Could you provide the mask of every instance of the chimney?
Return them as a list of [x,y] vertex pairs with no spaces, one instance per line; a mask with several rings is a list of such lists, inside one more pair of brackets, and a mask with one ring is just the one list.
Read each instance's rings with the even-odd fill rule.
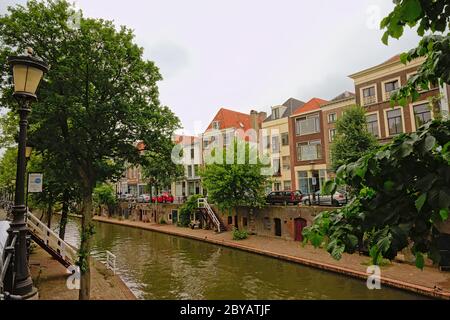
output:
[[267,117],[267,113],[265,112],[259,112],[255,110],[251,110],[250,114],[251,128],[257,131],[261,129],[262,125],[262,123]]

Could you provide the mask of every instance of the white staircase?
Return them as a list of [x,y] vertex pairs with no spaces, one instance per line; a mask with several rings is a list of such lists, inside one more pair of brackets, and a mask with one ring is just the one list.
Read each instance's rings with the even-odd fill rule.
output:
[[224,231],[225,227],[224,226],[216,215],[214,211],[212,209],[207,200],[207,198],[199,198],[198,201],[198,207],[206,212],[213,222],[218,232]]
[[77,260],[77,254],[76,250],[63,240],[52,230],[29,211],[28,210],[27,219],[27,224],[29,232],[33,240],[40,246],[56,259],[67,268],[72,265],[74,265]]

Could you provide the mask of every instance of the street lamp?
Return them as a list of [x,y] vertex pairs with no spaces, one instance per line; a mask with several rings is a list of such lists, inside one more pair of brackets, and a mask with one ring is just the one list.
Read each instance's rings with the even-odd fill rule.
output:
[[12,211],[13,215],[13,220],[8,231],[8,245],[12,244],[15,237],[15,250],[13,268],[8,269],[8,288],[5,288],[10,294],[19,296],[23,299],[31,299],[37,297],[37,290],[33,286],[32,280],[30,274],[27,253],[27,227],[25,218],[27,210],[25,203],[25,182],[26,160],[26,150],[28,115],[31,110],[31,102],[37,100],[36,92],[44,73],[48,71],[48,65],[41,59],[34,57],[32,49],[28,47],[26,55],[9,57],[8,61],[12,70],[14,89],[13,95],[19,105],[18,111],[20,119],[19,126],[18,154],[17,163],[16,180],[14,204]]
[[30,159],[32,154],[33,148],[32,146],[26,146],[25,155],[27,162]]

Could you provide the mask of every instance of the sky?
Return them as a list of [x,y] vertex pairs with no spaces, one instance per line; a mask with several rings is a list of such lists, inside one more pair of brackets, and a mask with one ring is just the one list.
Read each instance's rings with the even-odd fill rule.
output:
[[[113,20],[116,25],[125,25],[134,30],[137,43],[144,48],[144,58],[155,61],[164,79],[159,83],[161,103],[170,107],[179,117],[184,129],[178,133],[197,134],[204,131],[218,110],[223,107],[242,112],[249,113],[251,109],[269,112],[271,106],[280,104],[292,97],[306,102],[313,97],[331,99],[346,90],[354,92],[354,85],[348,75],[383,62],[396,54],[415,47],[419,39],[413,30],[406,30],[401,40],[390,40],[389,46],[382,45],[381,38],[383,32],[379,30],[379,21],[390,12],[394,6],[391,0],[214,0],[75,0],[75,5],[82,10],[85,16]],[[0,14],[4,14],[8,5],[25,1],[2,0],[0,4]]]

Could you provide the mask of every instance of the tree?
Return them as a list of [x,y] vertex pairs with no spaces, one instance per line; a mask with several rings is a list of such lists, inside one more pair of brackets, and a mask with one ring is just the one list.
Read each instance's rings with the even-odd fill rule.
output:
[[[418,25],[417,34],[422,37],[417,47],[401,55],[401,62],[406,63],[420,57],[425,57],[425,61],[418,70],[417,74],[409,78],[407,84],[398,90],[398,92],[391,97],[392,104],[397,104],[406,105],[409,99],[413,101],[419,98],[418,88],[424,89],[429,88],[430,83],[437,84],[450,84],[450,36],[449,32],[450,24],[450,5],[448,0],[404,0],[398,1],[396,0],[394,10],[386,17],[381,21],[381,28],[386,30],[382,39],[383,43],[388,44],[389,37],[399,39],[403,34],[405,26],[412,28]],[[428,35],[424,36],[428,31]]]
[[8,147],[0,160],[0,189],[4,189],[11,193],[12,193],[14,189],[14,185],[13,180],[17,179],[16,178],[17,162],[17,147]]
[[202,195],[191,195],[187,200],[179,209],[178,225],[182,227],[188,227],[191,221],[191,216],[198,208],[198,199],[202,197]]
[[336,135],[331,145],[332,163],[332,168],[336,171],[341,165],[356,161],[362,156],[374,149],[377,145],[376,139],[372,134],[368,132],[365,111],[362,107],[356,106],[352,106],[346,109],[342,117],[337,120],[336,127]]
[[[352,253],[365,242],[369,248],[373,263],[378,264],[384,256],[392,260],[397,253],[411,243],[417,266],[423,269],[425,252],[436,263],[440,257],[437,248],[437,239],[439,235],[437,225],[448,220],[448,213],[450,209],[450,122],[438,119],[421,127],[417,133],[400,135],[391,143],[364,156],[355,162],[343,166],[338,169],[336,180],[327,182],[325,188],[327,192],[332,193],[339,184],[346,183],[360,191],[355,200],[341,209],[329,212],[324,212],[317,216],[312,226],[305,229],[305,240],[316,246],[325,246],[334,258],[339,259],[343,252]],[[381,23],[381,28],[386,30],[381,40],[387,45],[389,37],[400,38],[406,26],[411,28],[418,25],[417,34],[423,37],[417,48],[401,55],[400,60],[404,63],[423,56],[425,61],[418,70],[417,74],[409,79],[407,85],[399,89],[391,98],[391,103],[404,105],[419,98],[418,88],[427,89],[430,83],[439,84],[450,84],[450,43],[448,30],[450,26],[450,5],[447,0],[394,0],[395,8]],[[424,37],[426,31],[434,33]]]
[[353,253],[364,243],[368,245],[373,264],[379,264],[383,257],[390,259],[395,258],[398,252],[412,244],[412,251],[416,258],[416,265],[423,269],[425,253],[437,264],[440,258],[437,243],[439,235],[438,225],[448,219],[450,208],[450,121],[433,121],[421,127],[417,133],[402,134],[391,143],[362,157],[357,161],[340,167],[335,181],[327,181],[325,189],[332,194],[339,184],[346,184],[360,191],[355,199],[345,207],[334,211],[321,213],[316,218],[313,225],[305,229],[305,239],[317,247],[324,245],[334,258],[339,259],[343,252]]
[[[221,154],[218,146],[212,152],[213,157],[217,156],[220,161],[211,164],[207,164],[200,172],[202,182],[208,193],[208,198],[223,211],[231,212],[231,210],[241,206],[250,208],[250,214],[252,214],[254,208],[264,207],[266,203],[265,191],[269,181],[269,177],[264,172],[265,167],[262,160],[257,156],[256,147],[247,142],[235,139],[228,147],[224,148]],[[255,156],[257,159],[250,159]],[[214,153],[219,152],[219,154]]]
[[157,193],[163,188],[170,185],[174,181],[178,180],[184,176],[184,169],[182,165],[175,164],[171,159],[171,152],[173,144],[170,140],[169,142],[166,142],[166,147],[164,151],[161,150],[158,152],[149,151],[145,152],[142,168],[143,173],[145,178],[149,179],[149,185],[151,191],[153,186]]
[[92,192],[98,182],[112,181],[121,176],[125,163],[140,164],[141,158],[133,143],[143,140],[148,149],[156,152],[179,125],[179,121],[169,108],[159,104],[157,82],[162,79],[154,62],[143,60],[143,49],[134,43],[133,32],[125,27],[117,29],[110,21],[86,18],[80,13],[78,28],[71,27],[71,21],[75,11],[66,0],[40,2],[32,0],[25,6],[10,7],[8,14],[0,18],[0,54],[2,70],[2,104],[11,110],[14,104],[11,94],[10,75],[4,59],[12,53],[21,52],[30,45],[51,67],[39,91],[39,101],[33,104],[33,110],[30,116],[30,136],[39,150],[61,156],[66,162],[80,186],[83,211],[81,238],[78,264],[81,270],[80,299],[90,299],[90,262],[91,240],[94,230],[92,219]]
[[94,203],[95,203],[99,206],[105,205],[108,209],[108,214],[111,214],[113,212],[114,208],[117,203],[117,201],[114,189],[110,184],[104,183],[99,185],[94,189],[93,198]]

